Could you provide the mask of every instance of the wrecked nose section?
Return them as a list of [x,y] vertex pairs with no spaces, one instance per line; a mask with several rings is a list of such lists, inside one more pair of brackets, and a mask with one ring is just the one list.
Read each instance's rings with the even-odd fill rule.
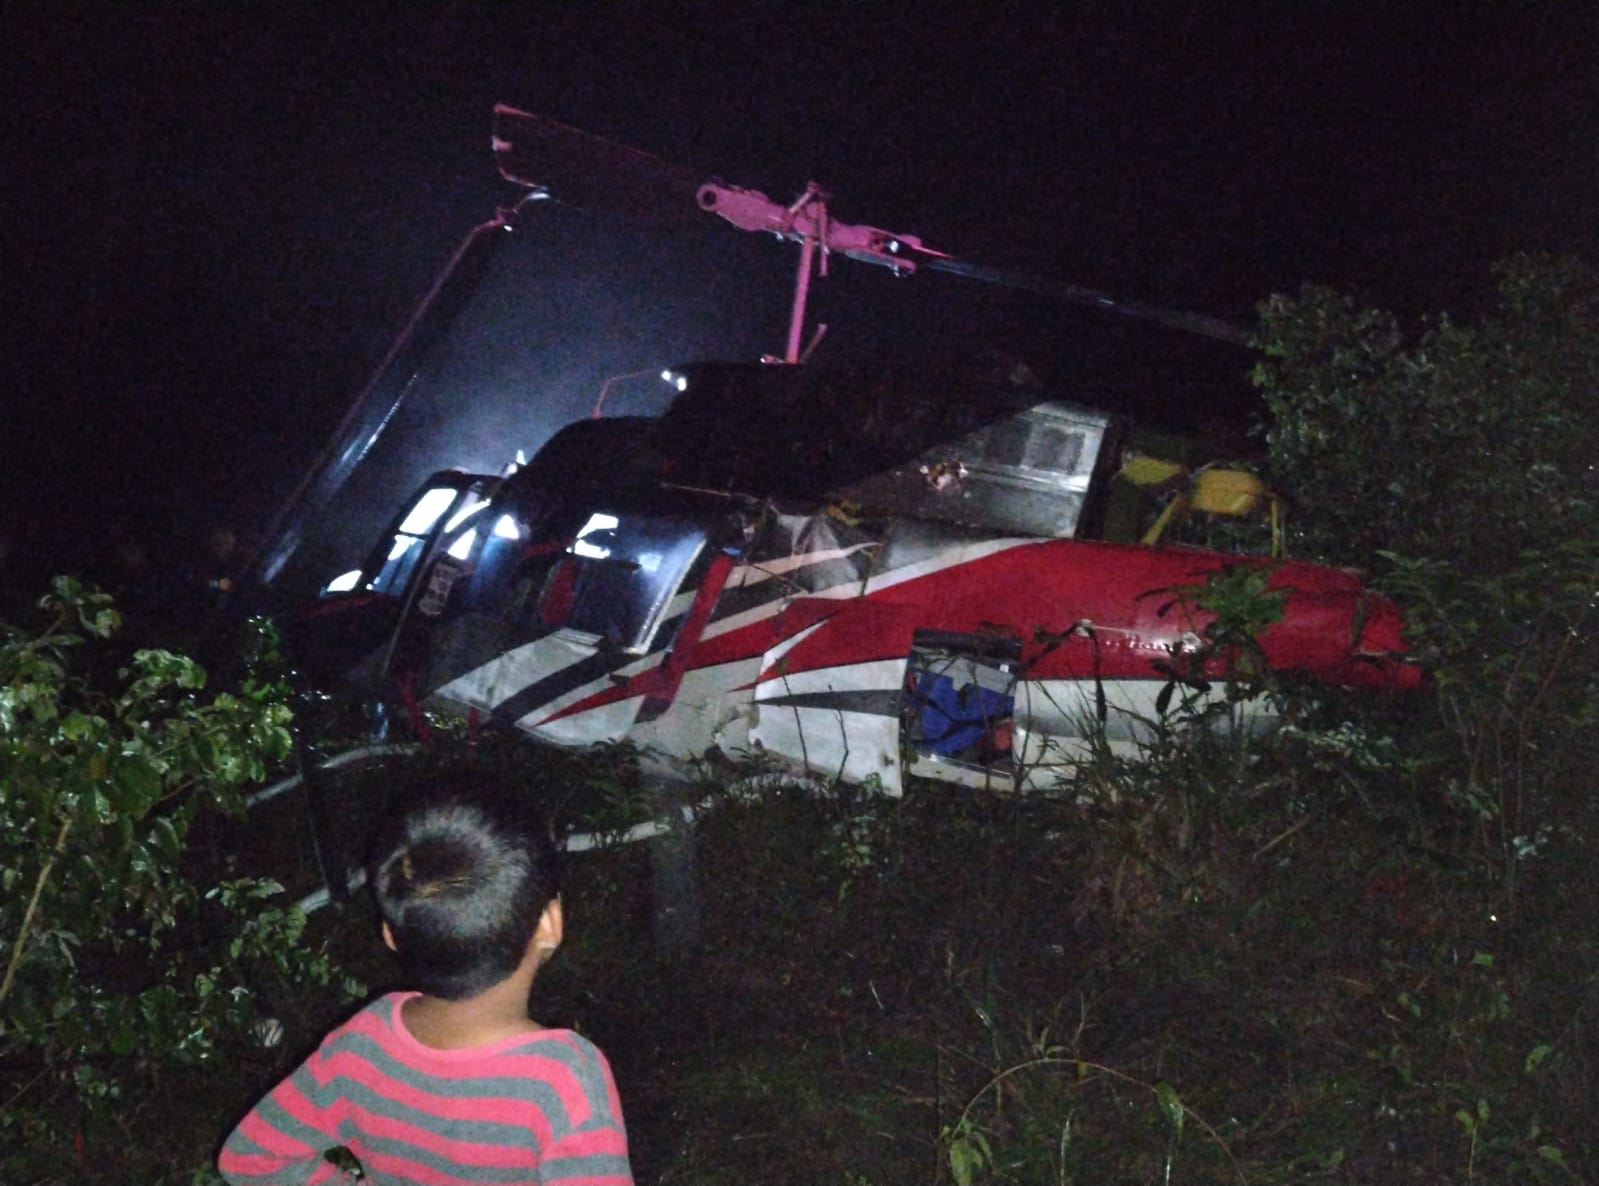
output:
[[1425,672],[1417,656],[1412,653],[1406,643],[1403,617],[1398,607],[1390,598],[1363,588],[1356,598],[1351,617],[1350,642],[1350,675],[1360,674],[1342,681],[1358,686],[1371,686],[1402,691],[1418,689],[1424,682]]
[[1390,655],[1381,660],[1389,676],[1389,685],[1397,690],[1409,691],[1422,687],[1426,679],[1426,671],[1415,658],[1405,655]]
[[1371,688],[1392,691],[1412,691],[1422,687],[1426,679],[1426,671],[1416,657],[1402,650],[1380,651],[1363,649],[1356,652],[1331,682],[1350,687]]
[[1401,612],[1393,601],[1346,578],[1330,579],[1326,571],[1308,567],[1294,572],[1288,586],[1291,590],[1282,620],[1267,629],[1261,638],[1269,660],[1279,669],[1299,671],[1320,682],[1346,687],[1402,691],[1421,687],[1425,671],[1407,645]]

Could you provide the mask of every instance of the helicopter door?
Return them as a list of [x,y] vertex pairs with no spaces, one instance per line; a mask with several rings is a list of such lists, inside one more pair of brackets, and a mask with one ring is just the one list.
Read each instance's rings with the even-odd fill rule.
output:
[[509,717],[533,734],[561,744],[582,745],[621,738],[631,730],[646,696],[642,690],[629,687],[631,681],[661,665],[682,616],[678,602],[693,596],[678,591],[704,546],[704,530],[689,520],[596,510],[590,514],[547,577],[536,608],[543,635],[502,657],[497,691],[508,692],[494,707],[496,716]]

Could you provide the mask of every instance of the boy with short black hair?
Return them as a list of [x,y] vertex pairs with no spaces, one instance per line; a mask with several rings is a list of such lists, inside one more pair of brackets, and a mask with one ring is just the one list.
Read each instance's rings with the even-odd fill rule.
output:
[[528,1017],[529,992],[539,969],[562,941],[564,917],[555,882],[553,846],[525,800],[463,775],[444,780],[403,802],[379,835],[369,876],[382,919],[382,934],[415,990],[384,995],[328,1034],[314,1054],[267,1095],[238,1125],[220,1151],[219,1168],[229,1183],[268,1186],[353,1180],[327,1156],[342,1147],[354,1155],[368,1183],[561,1183],[567,1186],[630,1186],[632,1180],[620,1104],[608,1063],[596,1046],[570,1030],[545,1029]]

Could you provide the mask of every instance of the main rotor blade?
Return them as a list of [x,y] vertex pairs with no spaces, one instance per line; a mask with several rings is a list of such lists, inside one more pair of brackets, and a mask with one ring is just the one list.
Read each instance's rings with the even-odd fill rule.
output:
[[546,191],[551,199],[586,210],[615,212],[644,222],[698,221],[702,216],[695,196],[706,176],[636,149],[604,139],[549,118],[499,104],[493,110],[493,147],[500,174],[513,183]]
[[1035,293],[1053,299],[1091,306],[1109,312],[1162,324],[1191,333],[1242,346],[1250,345],[1249,335],[1244,328],[1208,315],[1168,309],[1136,301],[1121,300],[1103,292],[1077,285],[1057,282],[1020,272],[946,258],[928,258],[920,264],[929,269],[997,285]]
[[471,230],[432,285],[364,388],[354,397],[331,439],[275,516],[266,533],[266,544],[253,564],[251,574],[262,584],[272,584],[301,543],[307,524],[324,509],[388,427],[424,365],[464,307],[527,204],[543,196],[534,191]]

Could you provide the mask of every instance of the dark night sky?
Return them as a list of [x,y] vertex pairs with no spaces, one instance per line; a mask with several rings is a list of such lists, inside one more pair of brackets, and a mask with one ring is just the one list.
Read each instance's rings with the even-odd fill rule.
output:
[[[2,7],[4,397],[0,508],[15,537],[70,556],[132,529],[155,542],[224,521],[258,527],[307,464],[458,240],[509,195],[488,153],[489,109],[502,100],[787,200],[814,177],[834,192],[836,216],[910,233],[965,258],[1031,270],[1126,297],[1246,321],[1256,300],[1314,279],[1410,315],[1481,306],[1491,260],[1513,249],[1594,250],[1599,243],[1599,10],[1590,4],[1059,4],[1022,16],[993,4],[356,5],[10,4]],[[447,389],[396,425],[404,465],[491,464],[588,409],[604,377],[690,358],[781,350],[794,253],[719,224],[668,232],[562,210],[544,214],[497,270],[438,366]],[[1031,355],[1071,393],[1110,403],[1134,389],[1195,415],[1243,417],[1247,360],[1150,328],[925,275],[899,282],[880,270],[840,265],[821,298],[835,356],[972,337]],[[660,391],[639,383],[616,388],[614,411],[651,411]]]

